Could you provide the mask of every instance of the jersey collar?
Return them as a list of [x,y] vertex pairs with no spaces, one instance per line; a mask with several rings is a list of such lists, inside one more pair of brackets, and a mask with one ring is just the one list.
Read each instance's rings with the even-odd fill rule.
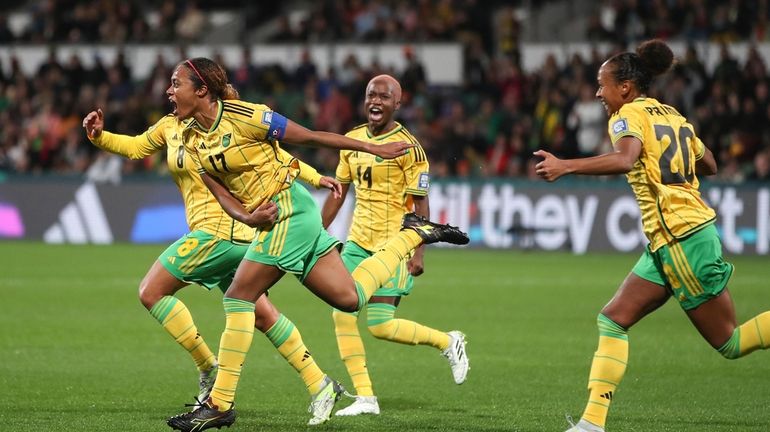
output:
[[367,125],[366,130],[367,138],[372,139],[379,141],[380,141],[388,137],[393,135],[403,129],[403,126],[398,122],[394,122],[396,126],[390,131],[386,133],[376,136],[372,136],[370,131]]
[[223,103],[219,98],[217,101],[217,113],[216,118],[212,125],[210,129],[206,130],[193,118],[188,123],[185,128],[188,129],[194,129],[200,132],[207,133],[213,132],[217,128],[221,121],[223,113]]

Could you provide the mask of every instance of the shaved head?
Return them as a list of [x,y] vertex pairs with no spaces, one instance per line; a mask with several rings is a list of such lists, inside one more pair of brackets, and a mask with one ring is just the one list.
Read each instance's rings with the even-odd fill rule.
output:
[[401,87],[399,82],[393,77],[389,75],[385,74],[381,74],[374,77],[368,82],[367,88],[374,84],[384,84],[388,86],[393,95],[394,99],[398,102],[400,102],[402,93]]

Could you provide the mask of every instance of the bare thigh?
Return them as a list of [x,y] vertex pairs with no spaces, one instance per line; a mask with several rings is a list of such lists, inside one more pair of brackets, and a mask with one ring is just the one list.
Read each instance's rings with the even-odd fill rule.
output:
[[665,287],[641,278],[633,273],[629,273],[613,297],[602,310],[602,314],[606,316],[623,328],[628,329],[650,313],[654,311],[664,304],[670,296],[669,292]]
[[230,286],[225,293],[225,297],[254,302],[279,280],[285,272],[276,267],[243,259],[239,265]]
[[686,312],[690,320],[705,340],[713,347],[717,349],[723,346],[729,339],[732,335],[737,325],[734,306],[731,296],[726,287],[721,294],[702,304],[696,308]]
[[308,288],[317,296],[333,307],[346,312],[353,312],[357,310],[358,298],[354,280],[344,265],[337,249],[332,249],[331,251],[319,259],[304,281],[304,285]]
[[180,289],[188,285],[188,284],[178,279],[167,270],[160,262],[156,260],[146,274],[140,284],[139,289],[139,298],[141,303],[149,310],[163,297],[173,295]]

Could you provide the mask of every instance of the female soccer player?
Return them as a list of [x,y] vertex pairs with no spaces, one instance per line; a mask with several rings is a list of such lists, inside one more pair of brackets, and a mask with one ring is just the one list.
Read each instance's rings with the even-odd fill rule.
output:
[[568,174],[604,175],[625,173],[640,207],[644,232],[649,241],[647,248],[613,297],[598,316],[599,342],[593,360],[588,383],[589,399],[581,420],[567,432],[603,431],[613,395],[625,372],[628,355],[628,329],[648,314],[660,307],[671,297],[675,298],[704,339],[727,359],[736,359],[766,346],[762,340],[770,340],[770,313],[765,312],[737,327],[734,307],[727,285],[734,267],[723,260],[721,243],[714,225],[715,213],[701,198],[697,174],[712,175],[718,170],[713,155],[695,134],[692,126],[677,110],[646,95],[654,77],[667,71],[673,63],[673,53],[663,41],[653,40],[641,44],[634,53],[617,54],[602,64],[599,70],[597,95],[610,116],[608,129],[615,151],[594,157],[562,161],[542,149],[534,153],[545,159],[536,165],[536,173],[549,182]]
[[[200,372],[198,400],[205,400],[210,394],[218,369],[216,358],[198,331],[190,312],[182,301],[175,297],[176,292],[191,283],[196,283],[210,290],[218,286],[224,293],[255,234],[255,229],[229,218],[203,183],[181,141],[184,130],[172,115],[165,116],[143,134],[133,137],[104,131],[104,120],[102,110],[88,113],[83,122],[89,138],[99,148],[134,159],[140,159],[166,148],[169,170],[183,197],[187,220],[190,232],[169,246],[154,263],[140,284],[139,297],[142,303],[176,341],[188,351]],[[299,332],[293,323],[273,306],[266,296],[262,296],[255,304],[255,327],[265,334],[277,349],[299,374],[311,395],[311,424],[321,424],[329,418],[339,386],[322,372],[306,348]],[[328,188],[338,195],[340,186],[334,179],[320,176],[314,168],[300,162],[300,178],[315,186]],[[250,214],[252,224],[273,224],[278,212],[276,204],[269,201]],[[229,88],[223,98],[238,99],[234,88]]]
[[[385,161],[365,153],[342,151],[336,173],[337,180],[342,183],[341,197],[328,197],[322,209],[322,220],[325,227],[330,225],[343,204],[351,182],[354,186],[355,202],[353,222],[341,256],[348,270],[353,271],[358,264],[383,246],[400,231],[402,215],[411,211],[424,217],[429,217],[428,189],[430,181],[428,159],[415,138],[393,118],[401,103],[401,87],[396,79],[388,75],[378,75],[368,83],[364,101],[367,123],[348,132],[347,136],[377,144],[401,140],[415,143],[413,151],[406,155],[390,161]],[[370,333],[377,338],[410,345],[428,345],[437,348],[449,360],[455,382],[459,384],[464,383],[469,366],[465,348],[465,335],[458,331],[442,332],[409,320],[393,318],[402,297],[411,293],[414,277],[424,272],[423,247],[418,247],[410,259],[401,262],[397,272],[381,287],[376,291],[367,304],[367,322]],[[347,313],[335,310],[333,316],[339,352],[356,389],[356,398],[353,404],[337,412],[337,416],[353,416],[363,414],[379,414],[380,410],[367,369],[365,351],[357,324],[358,313]]]
[[258,230],[224,297],[226,324],[221,340],[219,354],[219,372],[209,399],[194,410],[169,419],[169,425],[182,431],[203,430],[232,424],[236,418],[232,406],[243,363],[251,343],[254,324],[253,303],[287,272],[295,274],[304,285],[332,306],[345,311],[357,311],[398,267],[400,261],[421,244],[443,241],[459,244],[468,243],[468,236],[454,227],[433,223],[414,214],[405,216],[402,231],[380,251],[360,264],[352,274],[348,273],[336,248],[338,244],[322,227],[319,209],[305,188],[294,182],[299,170],[297,160],[280,153],[278,141],[289,143],[368,152],[387,159],[405,155],[413,145],[405,143],[372,144],[331,133],[307,130],[264,105],[222,99],[228,83],[226,73],[220,65],[205,57],[182,61],[174,70],[167,93],[178,122],[185,122],[184,146],[199,167],[199,173],[225,209],[236,220],[247,222],[249,213],[268,201],[274,201],[280,210],[275,224]]

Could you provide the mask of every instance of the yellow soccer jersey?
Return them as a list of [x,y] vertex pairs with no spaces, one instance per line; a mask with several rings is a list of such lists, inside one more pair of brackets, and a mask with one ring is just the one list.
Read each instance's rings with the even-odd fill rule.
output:
[[286,125],[286,118],[273,112],[269,107],[236,100],[218,101],[217,118],[209,130],[204,130],[194,120],[190,122],[185,130],[185,146],[192,154],[201,171],[219,178],[237,199],[250,211],[290,186],[300,171],[299,161],[280,149],[278,141],[283,135]]
[[379,249],[401,230],[402,217],[405,213],[413,210],[413,196],[427,196],[429,187],[429,165],[424,151],[415,138],[398,122],[393,130],[383,135],[372,137],[366,125],[359,126],[347,133],[348,137],[377,144],[402,141],[418,144],[405,155],[392,160],[384,160],[368,153],[344,150],[340,152],[340,160],[336,172],[337,179],[342,183],[354,183],[356,199],[353,218],[348,239],[354,241],[366,250],[375,251]]
[[706,148],[695,134],[691,124],[673,108],[652,98],[639,98],[626,104],[609,119],[609,132],[613,145],[623,136],[634,136],[642,141],[641,155],[627,177],[640,207],[644,232],[650,243],[650,248],[654,251],[676,238],[682,238],[712,222],[715,218],[715,212],[703,200],[699,191],[699,182],[695,172],[696,161],[703,157]]
[[167,115],[140,135],[132,137],[104,132],[93,141],[95,145],[105,150],[134,159],[141,159],[167,147],[167,164],[171,175],[183,198],[187,223],[191,231],[200,230],[224,239],[250,242],[253,238],[255,229],[234,220],[227,215],[202,181],[190,156],[185,150],[182,139],[182,133],[186,125],[179,121],[172,115]]

